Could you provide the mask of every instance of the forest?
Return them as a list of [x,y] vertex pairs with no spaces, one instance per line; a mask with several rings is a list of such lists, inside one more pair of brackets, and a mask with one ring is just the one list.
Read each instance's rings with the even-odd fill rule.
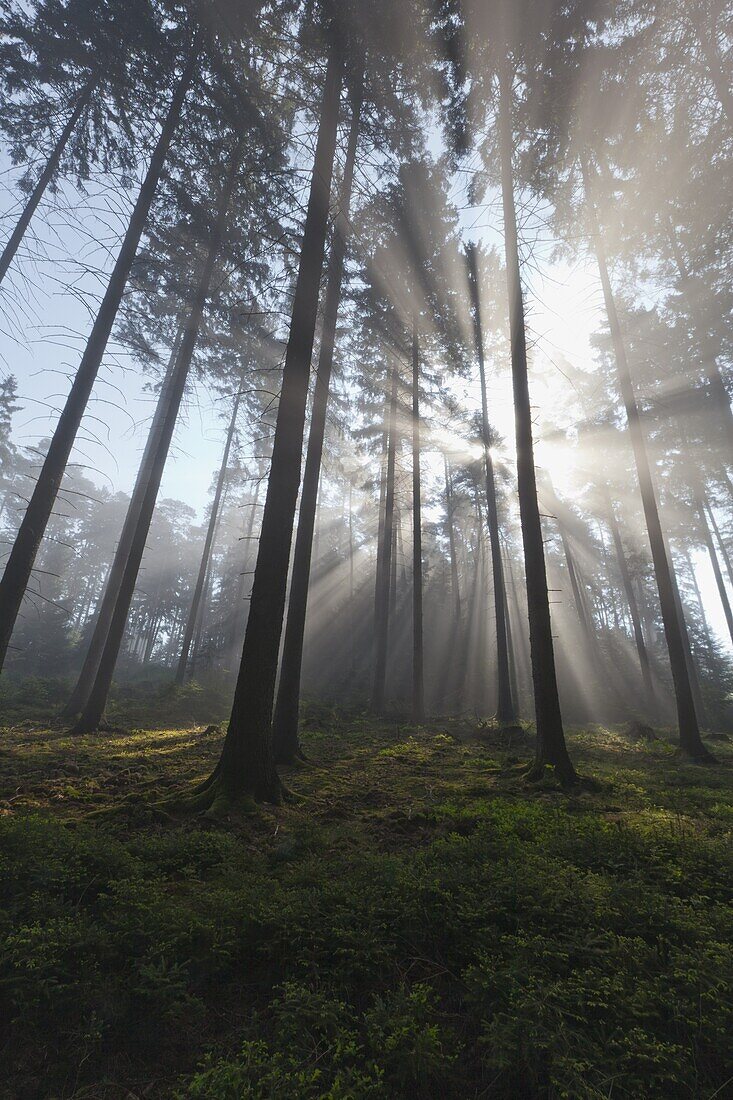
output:
[[10,1100],[481,1100],[726,1100],[733,1088],[733,3],[708,0],[0,0],[0,1098]]

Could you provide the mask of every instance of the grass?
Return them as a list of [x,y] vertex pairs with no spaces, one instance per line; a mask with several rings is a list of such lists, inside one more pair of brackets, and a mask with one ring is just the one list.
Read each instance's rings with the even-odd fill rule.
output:
[[54,729],[5,729],[0,757],[0,873],[2,884],[0,987],[4,1075],[0,1095],[17,1100],[45,1097],[299,1100],[303,1098],[555,1098],[724,1097],[733,1095],[732,892],[733,754],[727,741],[715,742],[719,768],[685,766],[665,739],[636,744],[614,729],[571,732],[571,751],[580,770],[599,779],[597,788],[564,795],[551,778],[529,789],[518,774],[532,738],[523,730],[511,736],[457,722],[419,729],[311,707],[303,742],[312,765],[286,774],[297,800],[279,809],[264,808],[225,825],[170,818],[154,809],[161,796],[206,774],[217,756],[222,736],[214,729],[157,729],[73,739]]

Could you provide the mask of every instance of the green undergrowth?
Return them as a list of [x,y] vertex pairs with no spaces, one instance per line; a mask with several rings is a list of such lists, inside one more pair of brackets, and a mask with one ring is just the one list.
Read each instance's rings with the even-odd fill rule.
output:
[[520,765],[531,753],[531,732],[451,722],[419,729],[314,707],[306,714],[304,744],[310,764],[285,775],[296,800],[219,824],[171,817],[157,808],[166,795],[205,775],[217,758],[222,736],[216,729],[159,729],[74,738],[56,730],[11,729],[2,735],[0,811],[2,1096],[19,1100],[46,1097],[160,1097],[205,1100],[552,1098],[726,1097],[733,1094],[732,895],[733,754],[727,741],[713,744],[721,766],[705,769],[681,763],[667,739],[634,744],[622,732],[598,728],[570,734],[571,751],[582,773],[599,781],[565,795],[550,774],[539,786],[525,786]]

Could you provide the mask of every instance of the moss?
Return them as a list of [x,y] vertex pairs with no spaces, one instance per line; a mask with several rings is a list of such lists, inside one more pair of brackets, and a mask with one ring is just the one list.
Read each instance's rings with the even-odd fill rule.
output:
[[[3,735],[0,816],[0,998],[7,1096],[45,1096],[258,1097],[605,1097],[651,1097],[711,1095],[733,1075],[728,1038],[733,1027],[731,920],[733,772],[679,763],[665,738],[636,744],[618,730],[571,730],[569,742],[579,769],[599,782],[564,793],[551,779],[528,788],[512,754],[532,754],[531,744],[485,727],[480,737],[466,736],[458,723],[418,729],[321,708],[303,737],[311,766],[283,773],[295,797],[280,806],[254,806],[211,819],[161,813],[160,803],[210,773],[222,746],[217,730],[173,728],[74,738],[53,730],[16,729]],[[732,749],[722,742],[715,750],[730,762]]]

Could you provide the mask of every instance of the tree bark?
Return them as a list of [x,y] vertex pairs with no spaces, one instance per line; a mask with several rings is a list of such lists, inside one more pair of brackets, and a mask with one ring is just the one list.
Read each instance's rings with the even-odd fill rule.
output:
[[239,576],[227,646],[229,653],[233,655],[237,645],[237,641],[243,631],[244,626],[243,619],[245,618],[242,609],[246,599],[245,594],[245,579],[249,572],[248,568],[252,559],[250,552],[250,543],[255,540],[253,533],[256,516],[256,510],[259,504],[260,480],[256,480],[254,500],[249,502],[251,512],[245,528],[245,533],[242,540],[246,543],[243,558],[244,569]]
[[648,652],[644,639],[640,614],[629,571],[621,534],[608,488],[605,484],[601,487],[604,495],[606,518],[612,535],[617,561],[632,624],[637,653],[647,699],[650,706],[654,706],[654,691]]
[[398,533],[401,539],[402,516],[400,508],[395,506],[393,518],[391,553],[390,559],[389,614],[393,628],[396,624],[398,588]]
[[[226,486],[218,507],[218,515],[212,534],[212,545],[209,551],[207,567],[205,571],[198,613],[195,620],[195,628],[193,640],[190,646],[189,667],[189,675],[193,676],[197,665],[201,658],[203,650],[206,620],[206,613],[213,580],[213,548],[216,544],[226,498]],[[212,648],[214,644],[214,637],[210,636],[209,641]]]
[[349,477],[348,494],[348,549],[349,571],[349,608],[350,630],[350,654],[351,672],[352,678],[356,669],[356,645],[355,641],[356,629],[354,599],[355,590],[354,583],[355,576],[354,557],[353,493],[353,475]]
[[423,723],[425,715],[424,692],[423,586],[421,510],[420,425],[419,383],[420,379],[420,362],[417,312],[413,316],[412,347],[412,492],[413,514],[413,656],[412,679],[412,719],[415,724]]
[[169,398],[131,547],[123,572],[118,594],[94,683],[74,729],[75,733],[87,733],[97,729],[102,722],[115,667],[123,637],[160,485],[182,399],[223,234],[227,211],[238,172],[238,158],[234,157],[223,188],[207,253],[186,321],[174,371],[170,383]]
[[675,584],[672,564],[666,552],[651,469],[611,284],[593,198],[588,164],[583,160],[581,165],[587,206],[591,219],[594,245],[614,351],[619,387],[626,414],[651,550],[675,692],[681,749],[690,757],[699,761],[711,761],[712,757],[702,742],[686,658],[681,624],[675,597]]
[[28,199],[12,233],[0,256],[0,284],[1,284],[15,256],[31,220],[47,188],[58,168],[61,158],[80,117],[100,82],[98,75],[94,73],[89,76],[78,97],[74,108],[63,129],[31,194]]
[[497,719],[501,722],[514,722],[516,717],[515,704],[512,696],[507,636],[506,613],[506,594],[501,551],[496,484],[490,446],[490,432],[480,298],[475,248],[470,246],[467,253],[477,355],[479,367],[482,407],[482,427],[484,451],[487,509],[495,600],[495,616],[498,684],[497,689]]
[[499,131],[504,229],[510,325],[512,374],[514,398],[519,507],[525,562],[532,671],[536,718],[536,760],[529,777],[540,777],[546,765],[554,765],[562,784],[572,784],[577,777],[566,747],[558,693],[542,531],[537,495],[532,432],[532,415],[529,391],[523,297],[520,274],[512,164],[511,78],[504,66],[500,73]]
[[[707,724],[707,716],[696,662],[691,643],[677,577],[676,570],[672,568],[672,579],[673,597],[680,627],[682,646],[694,704],[698,720],[703,725]],[[668,535],[664,534],[664,541],[665,551],[669,561],[674,562]]]
[[445,490],[446,510],[446,522],[449,544],[452,596],[453,594],[456,621],[460,623],[461,615],[461,602],[458,567],[455,540],[453,494],[450,468],[447,456],[444,455]]
[[294,552],[279,681],[273,720],[273,740],[276,763],[290,763],[301,754],[298,733],[300,686],[314,533],[330,386],[334,355],[337,319],[343,282],[346,248],[349,232],[349,213],[361,113],[362,81],[360,77],[354,93],[351,122],[339,198],[339,208],[333,239],[329,273],[324,306],[323,329],[314,389],[313,403]]
[[193,79],[199,49],[195,42],[175,90],[103,299],[63,411],[60,416],[43,465],[0,582],[0,670],[4,662],[11,635],[33,567],[36,555],[54,505],[70,454],[99,369],[172,140],[177,127],[185,98]]
[[283,793],[275,765],[271,733],[273,701],[288,579],[290,551],[299,484],[310,367],[327,230],[330,194],[336,143],[343,61],[338,48],[331,46],[320,112],[320,121],[278,409],[271,462],[243,651],[227,735],[218,766],[199,794],[198,803],[215,808],[246,796],[279,803]]
[[174,680],[175,684],[182,685],[186,675],[191,645],[199,613],[218,516],[227,473],[229,457],[236,426],[236,422],[242,395],[238,392],[235,397],[216,485],[196,583],[183,637],[181,650]]
[[731,641],[733,644],[733,614],[725,583],[710,529],[708,525],[703,502],[702,492],[696,488],[695,493],[695,507],[697,511],[701,531],[713,570]]
[[712,508],[709,499],[705,498],[704,502],[710,522],[718,544],[719,549],[725,565],[729,581],[733,586],[733,567],[723,538],[720,531]]
[[393,364],[390,396],[384,514],[381,553],[378,563],[375,599],[375,656],[370,708],[377,714],[384,710],[389,620],[390,565],[391,561],[394,512],[397,415],[397,366]]
[[101,656],[107,637],[111,620],[118,597],[123,574],[133,541],[150,477],[169,400],[169,392],[183,330],[182,323],[178,328],[138,472],[118,543],[99,606],[92,634],[77,682],[68,701],[60,713],[62,717],[72,717],[80,711],[86,703],[97,673]]

